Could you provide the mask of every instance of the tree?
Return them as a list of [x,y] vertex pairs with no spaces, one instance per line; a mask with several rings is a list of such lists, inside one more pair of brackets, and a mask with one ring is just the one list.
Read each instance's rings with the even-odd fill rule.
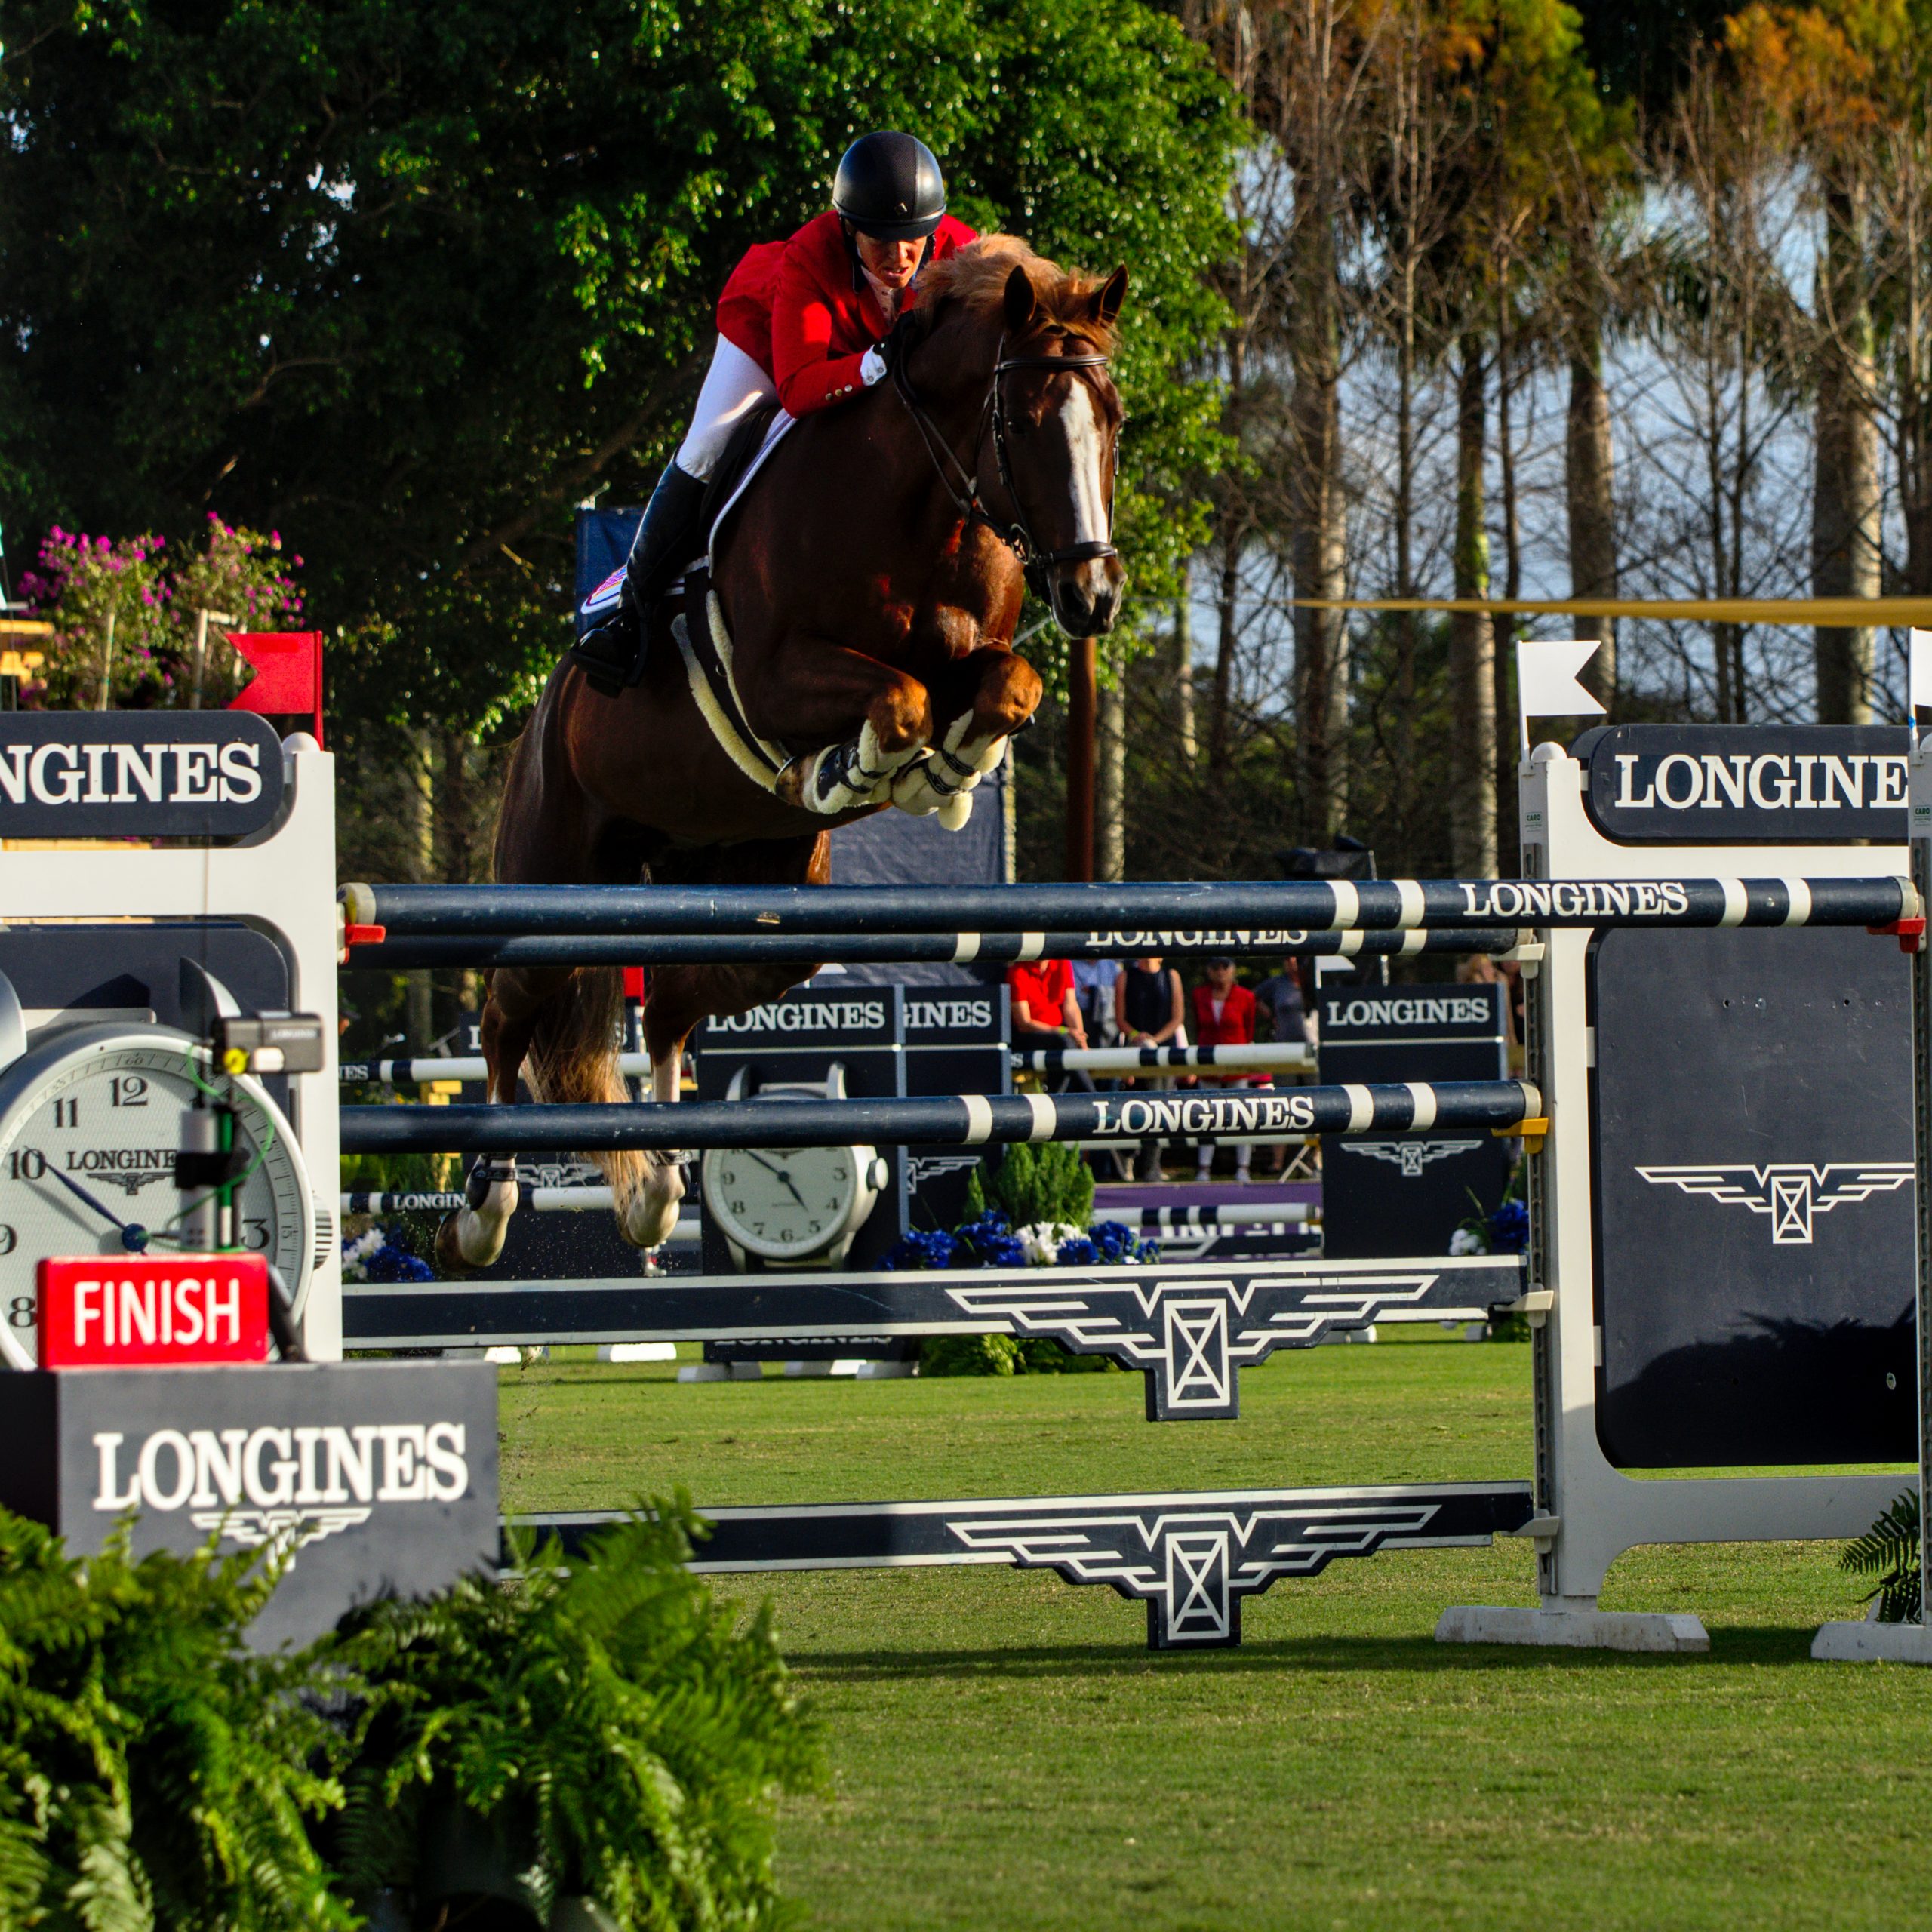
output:
[[1132,0],[992,0],[960,8],[924,0],[719,0],[687,11],[666,0],[458,0],[431,12],[368,0],[293,0],[268,11],[235,0],[190,11],[69,2],[10,35],[0,79],[14,139],[0,149],[0,392],[11,520],[180,532],[207,511],[287,533],[306,556],[311,607],[332,631],[332,699],[352,717],[469,733],[496,731],[527,704],[565,635],[572,506],[599,493],[638,499],[681,428],[711,337],[716,291],[741,250],[821,208],[838,153],[864,125],[915,124],[951,162],[958,205],[1078,259],[1130,261],[1137,280],[1119,372],[1136,417],[1120,525],[1157,591],[1201,527],[1189,478],[1216,464],[1214,386],[1170,375],[1219,317],[1201,271],[1227,246],[1222,198],[1237,130],[1226,92],[1177,27]]

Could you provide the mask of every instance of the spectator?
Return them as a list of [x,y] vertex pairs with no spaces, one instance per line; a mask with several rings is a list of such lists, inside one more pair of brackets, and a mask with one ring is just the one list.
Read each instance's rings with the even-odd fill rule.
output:
[[1493,957],[1485,954],[1469,954],[1460,961],[1454,972],[1457,983],[1484,985],[1500,983],[1504,986],[1503,1028],[1506,1042],[1513,1050],[1519,1038],[1518,1018],[1520,978],[1514,982]]
[[1076,999],[1088,1041],[1096,1045],[1106,1045],[1118,1037],[1116,1009],[1117,985],[1121,968],[1118,961],[1103,959],[1070,961]]
[[[1140,1048],[1186,1044],[1183,996],[1180,975],[1175,969],[1165,968],[1161,956],[1150,956],[1130,961],[1123,967],[1115,986],[1115,1014],[1124,1044]],[[1135,1179],[1143,1181],[1161,1180],[1161,1142],[1149,1140],[1140,1144],[1135,1168]]]
[[[1008,968],[1006,977],[1011,999],[1012,1045],[1020,1052],[1066,1047],[1084,1048],[1088,1042],[1070,964],[1063,960],[1014,964]],[[1048,1076],[1046,1084],[1051,1091],[1095,1091],[1093,1081],[1084,1071],[1072,1071]]]
[[1164,968],[1161,956],[1152,956],[1130,961],[1121,968],[1115,988],[1115,1014],[1124,1043],[1137,1046],[1185,1045],[1183,993],[1178,971]]
[[[1234,959],[1224,956],[1208,961],[1206,984],[1195,988],[1193,995],[1195,1041],[1202,1047],[1253,1044],[1257,1007],[1255,995],[1237,982]],[[1244,1143],[1235,1149],[1237,1181],[1245,1184],[1250,1178],[1252,1148]],[[1212,1142],[1203,1142],[1197,1155],[1198,1179],[1207,1180],[1211,1171],[1216,1148]],[[1251,1084],[1246,1076],[1229,1075],[1216,1082],[1225,1085]]]
[[1253,990],[1257,1008],[1269,1021],[1275,1042],[1306,1044],[1308,1039],[1305,998],[1295,958],[1284,960],[1282,971],[1266,980]]

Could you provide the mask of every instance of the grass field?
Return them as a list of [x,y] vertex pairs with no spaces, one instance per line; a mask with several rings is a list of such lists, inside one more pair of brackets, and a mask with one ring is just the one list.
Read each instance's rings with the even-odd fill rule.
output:
[[[725,1595],[776,1600],[782,1642],[825,1727],[833,1786],[828,1798],[788,1802],[782,1828],[782,1881],[820,1927],[1262,1928],[1887,1927],[1919,1922],[1918,1861],[1932,1853],[1932,1672],[1811,1663],[1814,1626],[1857,1609],[1832,1545],[1644,1549],[1612,1572],[1606,1607],[1697,1610],[1712,1632],[1708,1657],[1654,1659],[1436,1647],[1432,1626],[1447,1603],[1533,1601],[1531,1550],[1507,1540],[1496,1550],[1405,1552],[1348,1564],[1247,1601],[1241,1651],[1188,1656],[1147,1653],[1142,1607],[1036,1572],[907,1570],[723,1580]],[[503,1372],[504,1488],[512,1508],[608,1507],[683,1483],[700,1504],[1527,1476],[1527,1347],[1404,1344],[1286,1354],[1244,1377],[1239,1422],[1147,1425],[1137,1377],[1110,1375],[863,1383],[792,1381],[678,1386],[664,1369],[573,1364]]]

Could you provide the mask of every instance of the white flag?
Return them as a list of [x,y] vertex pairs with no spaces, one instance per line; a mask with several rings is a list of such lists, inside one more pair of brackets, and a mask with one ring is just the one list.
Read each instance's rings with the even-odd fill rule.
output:
[[1909,630],[1908,661],[1909,711],[1915,715],[1921,708],[1932,708],[1932,630],[1915,628]]
[[1518,645],[1518,681],[1520,712],[1524,721],[1532,717],[1603,715],[1606,707],[1577,681],[1577,674],[1599,648],[1597,639],[1520,641]]

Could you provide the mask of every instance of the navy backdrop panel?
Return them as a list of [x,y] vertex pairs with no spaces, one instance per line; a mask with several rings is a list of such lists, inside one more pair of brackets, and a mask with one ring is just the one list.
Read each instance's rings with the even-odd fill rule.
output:
[[[1508,1182],[1508,1143],[1486,1133],[1444,1131],[1398,1136],[1324,1138],[1322,1150],[1324,1253],[1340,1258],[1446,1255],[1456,1229],[1475,1214],[1494,1209]],[[1361,987],[1325,980],[1320,1002],[1319,1078],[1322,1083],[1494,1080],[1506,1075],[1503,987],[1497,984]]]
[[[641,507],[579,510],[577,518],[574,612],[579,611],[589,594],[626,559],[643,512]],[[580,617],[575,621],[580,634],[583,627]]]
[[[892,808],[833,831],[829,844],[832,879],[834,884],[896,885],[995,884],[1005,882],[1004,792],[1012,769],[1009,760],[987,776],[974,793],[974,812],[967,825],[957,832],[945,831],[935,815],[918,818]],[[1003,981],[1003,969],[937,964],[911,963],[857,966],[844,969],[851,980],[912,986],[964,986]]]
[[1857,932],[1623,931],[1603,934],[1592,947],[1589,986],[1597,1042],[1593,1091],[1598,1308],[1603,1339],[1598,1398],[1599,1436],[1612,1463],[1638,1469],[1910,1460],[1915,1454],[1909,965],[1903,955]]

